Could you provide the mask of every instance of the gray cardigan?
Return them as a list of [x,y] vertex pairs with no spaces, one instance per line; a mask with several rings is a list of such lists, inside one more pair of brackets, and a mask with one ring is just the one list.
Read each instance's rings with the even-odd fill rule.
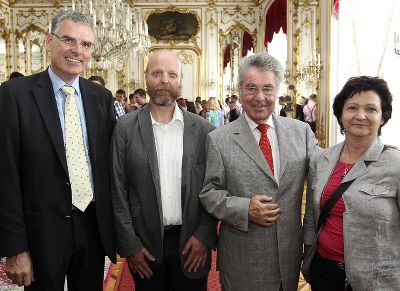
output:
[[[346,209],[343,215],[344,253],[347,278],[354,290],[399,290],[400,280],[400,203],[399,195],[400,191],[400,151],[390,148],[382,152],[384,146],[378,137],[374,143],[356,163],[343,180],[343,182],[356,179],[343,196]],[[344,144],[341,143],[312,156],[310,165],[306,212],[304,219],[304,245],[313,245],[316,240],[316,230],[320,209],[320,200],[321,194],[336,164]],[[366,163],[370,163],[367,169]]]

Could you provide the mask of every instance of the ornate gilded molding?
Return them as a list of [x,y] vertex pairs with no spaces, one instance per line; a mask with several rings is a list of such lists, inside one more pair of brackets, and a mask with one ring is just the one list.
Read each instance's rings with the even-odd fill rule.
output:
[[32,9],[26,10],[19,10],[17,14],[16,15],[16,26],[22,28],[20,29],[24,29],[28,27],[32,27],[34,26],[43,31],[47,33],[48,26],[49,20],[49,15],[47,10],[41,10],[30,8]]
[[256,12],[254,8],[253,7],[249,7],[245,9],[239,6],[237,6],[232,9],[233,8],[226,8],[228,7],[223,8],[221,16],[221,22],[222,24],[226,24],[233,20],[236,22],[242,22],[240,23],[246,22],[250,25],[254,24],[256,21]]

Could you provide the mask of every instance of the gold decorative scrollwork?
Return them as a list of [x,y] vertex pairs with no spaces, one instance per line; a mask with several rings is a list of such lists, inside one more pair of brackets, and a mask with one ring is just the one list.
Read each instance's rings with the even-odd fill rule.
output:
[[237,22],[242,22],[240,23],[246,22],[250,24],[254,24],[256,19],[256,12],[254,8],[250,7],[246,10],[239,6],[236,6],[233,10],[230,8],[224,8],[222,12],[221,23],[226,24],[231,21],[233,20]]

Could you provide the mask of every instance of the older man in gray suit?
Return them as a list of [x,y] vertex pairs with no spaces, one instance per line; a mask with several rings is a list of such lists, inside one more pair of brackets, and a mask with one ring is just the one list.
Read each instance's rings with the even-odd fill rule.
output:
[[245,114],[235,121],[210,133],[207,140],[207,154],[206,173],[203,189],[200,195],[201,202],[207,211],[222,222],[218,244],[218,262],[220,270],[222,288],[228,291],[297,290],[302,250],[302,238],[301,205],[305,174],[310,156],[317,146],[317,142],[308,124],[289,118],[281,117],[273,113],[278,89],[283,77],[283,69],[279,62],[268,54],[257,54],[243,59],[239,69],[239,89]]
[[120,118],[115,129],[112,144],[112,175],[113,187],[112,195],[119,255],[126,257],[136,285],[136,290],[181,290],[202,291],[206,289],[207,276],[211,263],[211,248],[216,248],[216,222],[201,206],[198,199],[204,177],[205,167],[205,144],[207,133],[215,128],[209,122],[198,116],[183,110],[176,103],[176,99],[180,96],[182,77],[181,63],[177,55],[171,51],[159,50],[150,55],[145,75],[150,103],[139,109]]

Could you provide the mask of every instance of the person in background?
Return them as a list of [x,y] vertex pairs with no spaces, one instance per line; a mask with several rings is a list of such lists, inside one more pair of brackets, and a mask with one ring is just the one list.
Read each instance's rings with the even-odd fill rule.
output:
[[133,98],[134,102],[137,106],[137,108],[141,108],[147,104],[146,93],[145,89],[139,88],[133,92]]
[[204,211],[199,202],[198,197],[204,177],[205,161],[205,142],[207,133],[214,129],[214,126],[197,115],[191,114],[177,105],[176,100],[181,94],[182,74],[182,64],[177,54],[168,50],[160,50],[150,53],[145,74],[146,85],[150,99],[150,103],[141,109],[122,117],[118,122],[114,132],[112,143],[112,157],[113,203],[118,249],[121,256],[126,258],[130,270],[135,282],[135,290],[140,291],[156,290],[160,291],[181,290],[202,291],[207,290],[207,276],[211,266],[211,249],[216,247],[216,221]]
[[115,96],[114,107],[115,117],[117,121],[122,115],[123,115],[127,113],[126,102],[126,94],[124,90],[122,89],[118,89],[116,92]]
[[232,100],[234,104],[237,108],[240,114],[243,113],[243,110],[242,106],[239,102],[239,97],[237,95],[233,94],[230,98],[231,98],[231,102]]
[[50,55],[50,65],[47,70],[27,77],[12,79],[1,84],[0,89],[0,243],[0,256],[6,257],[5,272],[12,282],[29,290],[39,291],[48,290],[64,290],[64,283],[67,278],[68,290],[103,290],[104,261],[106,255],[115,263],[115,247],[110,188],[109,143],[115,122],[111,91],[79,76],[85,68],[91,56],[95,39],[94,27],[90,18],[77,11],[64,10],[58,12],[52,20],[51,31],[45,39],[46,48]]
[[[379,140],[382,128],[392,116],[392,95],[385,81],[379,77],[359,76],[348,80],[333,102],[333,112],[337,119],[342,133],[345,137],[344,141],[313,156],[310,162],[309,183],[303,233],[306,254],[313,244],[317,244],[317,249],[311,265],[311,285],[313,291],[354,290],[399,290],[400,282],[400,197],[400,150],[387,147]],[[316,230],[321,210],[338,187],[345,182],[353,182],[333,207],[318,235]]]
[[283,78],[284,71],[278,60],[267,54],[255,54],[242,59],[239,68],[239,92],[245,112],[237,120],[215,130],[208,134],[206,172],[202,190],[199,196],[200,202],[208,212],[221,222],[217,252],[222,289],[232,291],[243,290],[297,291],[302,251],[302,234],[301,209],[305,175],[309,159],[317,147],[317,140],[308,125],[295,119],[280,117],[273,113],[278,90]]
[[229,102],[229,106],[230,110],[228,114],[228,122],[232,122],[236,120],[240,116],[240,112],[237,106],[236,105],[236,101],[235,101],[231,99]]
[[138,104],[136,104],[134,95],[132,92],[131,95],[130,93],[128,97],[129,101],[129,104],[127,106],[127,111],[130,112],[131,112],[138,109],[139,108]]
[[197,101],[196,99],[195,104],[196,114],[201,114],[199,113],[203,110],[202,103],[201,101]]
[[188,103],[187,101],[187,111],[188,111],[194,114],[197,114],[195,106],[195,103],[193,101],[189,101]]
[[24,74],[21,73],[17,71],[15,71],[11,73],[9,77],[9,79],[19,78],[20,77],[24,77]]
[[310,125],[311,128],[314,133],[316,132],[316,105],[317,107],[316,98],[317,98],[316,94],[311,94],[307,103],[303,106],[304,120],[306,122]]
[[308,98],[304,97],[306,96],[301,96],[300,99],[300,104],[303,108],[308,102]]
[[96,75],[92,76],[87,79],[89,80],[100,85],[105,86],[105,82],[103,78],[103,77]]
[[207,103],[209,111],[207,112],[206,119],[207,119],[217,128],[224,125],[224,115],[222,110],[221,109],[216,97],[210,97]]
[[204,99],[201,103],[202,108],[203,108],[201,112],[198,114],[205,119],[207,119],[207,113],[209,110],[208,106],[208,102],[205,100]]
[[280,116],[287,117],[288,113],[288,112],[292,111],[294,115],[288,117],[292,117],[296,119],[304,122],[304,115],[302,106],[299,104],[292,104],[292,97],[288,95],[287,95],[285,96],[284,97],[284,106],[281,110],[280,112]]
[[187,105],[185,99],[183,98],[179,98],[176,100],[179,105],[184,109],[186,110],[187,109]]

